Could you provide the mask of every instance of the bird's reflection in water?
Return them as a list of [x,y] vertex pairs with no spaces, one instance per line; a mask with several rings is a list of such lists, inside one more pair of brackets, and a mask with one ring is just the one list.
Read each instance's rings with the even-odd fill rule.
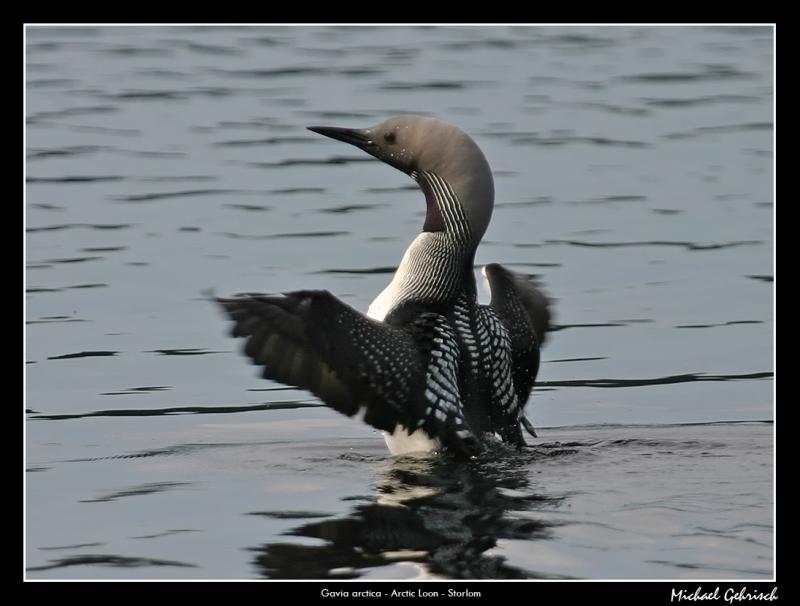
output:
[[407,456],[390,459],[377,486],[377,495],[358,505],[346,517],[308,523],[291,530],[288,535],[325,540],[322,546],[284,542],[267,544],[257,548],[256,563],[262,575],[268,578],[359,578],[366,570],[401,562],[415,562],[420,575],[437,578],[506,579],[532,578],[531,574],[507,565],[502,557],[484,553],[496,545],[498,539],[520,539],[531,540],[548,538],[552,524],[520,512],[561,505],[565,496],[537,494],[528,477],[528,464],[541,457],[566,454],[565,449],[527,448],[522,454],[504,449],[468,462],[461,462],[434,455]]

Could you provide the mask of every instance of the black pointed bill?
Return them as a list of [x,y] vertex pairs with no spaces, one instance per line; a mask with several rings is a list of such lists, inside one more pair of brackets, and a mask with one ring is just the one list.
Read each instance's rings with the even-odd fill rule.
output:
[[362,130],[337,127],[317,126],[306,127],[311,131],[339,141],[351,144],[362,149],[368,149],[373,143],[370,137]]

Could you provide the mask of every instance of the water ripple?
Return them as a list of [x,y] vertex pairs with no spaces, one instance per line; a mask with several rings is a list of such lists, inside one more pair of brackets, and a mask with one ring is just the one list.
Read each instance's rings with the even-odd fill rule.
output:
[[69,317],[70,316],[51,316],[47,317],[43,317],[38,320],[27,320],[25,325],[45,324],[64,323],[83,322],[87,322],[87,320]]
[[316,232],[307,232],[283,233],[264,235],[251,235],[239,234],[231,232],[221,232],[223,236],[236,239],[259,240],[263,240],[289,238],[307,238],[330,237],[349,235],[351,232],[343,231],[320,231]]
[[169,192],[162,192],[143,194],[139,194],[120,196],[111,196],[110,198],[114,200],[126,202],[139,202],[178,198],[185,197],[192,197],[213,195],[254,193],[248,190],[226,189],[197,189],[195,190],[184,190]]
[[35,89],[57,87],[65,87],[74,86],[79,83],[77,80],[65,78],[42,78],[38,79],[26,80],[26,88],[31,89]]
[[132,539],[148,539],[157,538],[190,532],[201,532],[197,529],[167,529],[165,531],[148,535],[142,535],[130,537]]
[[296,166],[343,165],[353,163],[376,162],[377,160],[368,156],[341,156],[336,155],[325,158],[320,158],[316,159],[312,158],[293,159],[291,158],[274,162],[248,162],[247,165],[259,168],[276,168]]
[[[272,207],[265,205],[246,204],[240,203],[234,204],[225,204],[224,207],[251,212],[261,212],[268,211],[272,209]],[[189,231],[189,228],[182,228],[183,231]]]
[[642,379],[594,379],[559,381],[542,381],[537,383],[537,387],[585,387],[608,388],[622,388],[696,382],[710,382],[771,379],[775,374],[771,371],[764,372],[723,375],[711,375],[704,373],[693,373]]
[[370,119],[376,116],[374,112],[337,111],[305,110],[301,110],[295,113],[316,118],[333,120],[354,118],[359,119]]
[[233,46],[204,43],[200,43],[187,40],[176,40],[170,41],[172,44],[190,52],[207,55],[213,55],[236,56],[243,54],[242,50]]
[[62,212],[67,209],[63,206],[46,203],[32,203],[30,208],[35,208],[48,211]]
[[392,81],[381,83],[378,88],[385,90],[396,91],[440,90],[458,90],[478,86],[490,86],[497,83],[489,81],[467,81],[459,80],[455,81],[447,80],[433,80],[429,81]]
[[559,363],[568,362],[591,361],[602,360],[609,359],[606,357],[580,357],[578,358],[567,358],[548,360],[544,360],[543,363]]
[[122,556],[116,555],[87,555],[71,556],[55,560],[49,560],[50,564],[27,568],[26,571],[39,571],[56,569],[74,566],[107,566],[115,568],[163,567],[196,567],[196,564],[160,559]]
[[302,519],[325,518],[331,517],[331,514],[309,511],[298,511],[293,510],[289,511],[261,511],[249,512],[245,515],[264,517],[276,519]]
[[[715,250],[743,246],[760,245],[765,243],[760,240],[747,240],[708,244],[702,244],[684,241],[658,241],[660,240],[646,241],[616,242],[591,242],[561,239],[553,239],[551,240],[545,240],[545,244],[566,244],[571,246],[605,248],[636,247],[680,247],[692,251],[698,251]],[[512,246],[520,247],[539,246],[538,244],[524,243],[516,243]]]
[[747,278],[759,281],[772,283],[773,281],[774,283],[774,276],[770,275],[748,275]]
[[169,390],[173,388],[169,386],[142,386],[138,387],[134,387],[119,391],[102,393],[99,395],[126,395],[147,394]]
[[752,122],[747,123],[699,127],[686,131],[675,132],[663,135],[664,139],[684,139],[693,138],[710,134],[723,134],[747,131],[761,131],[765,130],[770,131],[774,129],[774,124],[771,122]]
[[658,107],[690,107],[729,102],[740,103],[755,103],[760,101],[759,97],[748,95],[730,95],[720,94],[694,97],[674,98],[643,98],[641,101],[648,105]]
[[397,268],[396,266],[387,266],[383,267],[363,268],[339,269],[324,269],[312,273],[325,274],[393,274]]
[[365,210],[370,210],[387,206],[384,204],[352,204],[335,207],[331,207],[319,209],[317,212],[337,214],[343,214],[350,213],[354,211]]
[[[100,283],[93,283],[91,284],[83,284],[60,287],[34,287],[26,288],[25,292],[28,293],[62,292],[65,290],[77,289],[81,289],[104,288],[109,286],[108,284]],[[52,267],[50,264],[37,264],[32,267]]]
[[132,496],[139,496],[157,493],[177,487],[190,485],[190,482],[173,482],[159,482],[140,485],[106,494],[93,499],[80,500],[83,503],[108,502]]
[[670,84],[701,81],[722,80],[753,79],[758,78],[758,74],[741,70],[731,66],[716,65],[714,66],[706,66],[703,70],[692,72],[648,72],[639,74],[620,76],[616,79],[620,81],[627,82],[658,84]]
[[184,349],[166,349],[148,350],[148,353],[156,353],[168,356],[185,356],[206,355],[210,354],[227,353],[220,351],[214,351],[198,348],[186,348]]
[[91,543],[84,543],[72,545],[60,546],[51,546],[39,547],[38,549],[47,551],[54,550],[62,550],[79,549],[89,547],[103,546],[102,545],[106,544],[101,542],[93,542]]
[[281,137],[273,137],[254,139],[243,139],[225,140],[213,143],[213,145],[231,147],[245,147],[271,145],[305,143],[317,143],[319,139],[310,137],[285,136]]
[[66,108],[62,110],[44,111],[28,115],[27,120],[28,123],[35,123],[44,120],[49,120],[56,118],[86,115],[94,115],[102,113],[113,113],[120,110],[114,106],[102,105],[104,106],[90,106]]
[[[105,257],[95,256],[88,256],[84,257],[57,258],[44,260],[36,263],[46,264],[50,265],[63,264],[71,264],[80,263],[98,260],[103,260]],[[75,288],[73,287],[66,287],[69,288]]]
[[98,52],[120,57],[155,57],[160,58],[172,56],[173,52],[167,49],[150,47],[120,46],[98,49]]
[[102,182],[120,181],[125,180],[125,177],[120,175],[101,175],[99,176],[85,175],[79,176],[47,177],[26,177],[26,182],[33,184],[55,183],[56,184],[79,183]]
[[27,233],[31,233],[57,231],[80,228],[85,228],[97,230],[115,230],[128,229],[135,226],[135,224],[101,224],[79,223],[70,223],[66,224],[60,224],[48,226],[34,227],[25,228]]
[[299,66],[295,67],[262,69],[219,69],[217,68],[209,70],[216,75],[248,79],[290,77],[316,75],[324,75],[330,73],[330,69],[326,67],[304,66]]
[[643,202],[647,201],[647,196],[641,195],[610,195],[602,197],[583,200],[576,200],[571,202],[574,204],[598,204],[622,202]]
[[27,160],[37,160],[55,157],[71,157],[95,153],[108,150],[109,148],[105,146],[93,145],[76,145],[59,148],[40,149],[32,148],[27,151],[26,156]]
[[641,148],[651,147],[651,143],[637,140],[624,140],[605,137],[593,136],[566,135],[556,136],[547,136],[535,134],[528,136],[514,136],[510,142],[514,145],[526,145],[557,146],[573,144],[585,144],[606,147]]
[[65,354],[57,356],[49,356],[47,360],[54,360],[69,359],[91,357],[105,357],[117,355],[120,352],[114,351],[84,351],[80,352]]
[[[305,400],[298,401],[281,401],[250,405],[193,406],[173,407],[157,409],[120,409],[100,410],[86,413],[64,414],[40,414],[29,417],[32,419],[49,420],[65,420],[92,417],[131,417],[158,416],[180,414],[224,414],[285,409],[294,409],[316,407],[324,407],[321,403]],[[132,388],[140,391],[119,392],[100,395],[120,395],[128,393],[140,393],[143,388]]]
[[729,321],[720,323],[704,324],[695,324],[677,325],[674,327],[680,329],[691,328],[708,328],[715,327],[736,325],[751,324],[760,324],[765,323],[761,320],[739,320],[735,321]]

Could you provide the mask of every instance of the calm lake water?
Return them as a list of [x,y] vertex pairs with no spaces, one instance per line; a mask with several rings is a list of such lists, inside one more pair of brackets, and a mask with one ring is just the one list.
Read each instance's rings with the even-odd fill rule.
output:
[[[773,231],[773,31],[746,27],[559,28],[35,27],[26,29],[26,565],[28,578],[417,578],[768,579],[774,574]],[[378,432],[327,409],[305,392],[264,381],[241,354],[220,311],[202,294],[327,288],[361,311],[382,290],[425,216],[422,197],[408,177],[349,146],[307,132],[307,125],[367,127],[397,113],[431,114],[459,125],[481,145],[495,173],[496,208],[475,263],[499,262],[538,276],[555,302],[555,321],[528,413],[541,432],[525,452],[499,452],[464,465],[432,456],[391,458]]]

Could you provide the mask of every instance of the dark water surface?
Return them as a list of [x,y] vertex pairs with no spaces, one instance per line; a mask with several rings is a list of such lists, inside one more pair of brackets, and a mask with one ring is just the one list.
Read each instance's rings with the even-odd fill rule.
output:
[[[773,34],[770,28],[439,28],[35,27],[26,29],[26,562],[28,578],[769,578],[773,573]],[[361,310],[381,291],[423,221],[423,199],[409,178],[356,150],[305,131],[307,125],[368,126],[396,113],[428,113],[463,126],[482,147],[495,173],[496,209],[475,263],[499,262],[539,276],[556,302],[556,318],[528,414],[542,431],[524,453],[498,452],[464,466],[434,456],[390,458],[378,433],[326,409],[304,392],[262,380],[239,352],[220,313],[201,294],[326,288]]]

